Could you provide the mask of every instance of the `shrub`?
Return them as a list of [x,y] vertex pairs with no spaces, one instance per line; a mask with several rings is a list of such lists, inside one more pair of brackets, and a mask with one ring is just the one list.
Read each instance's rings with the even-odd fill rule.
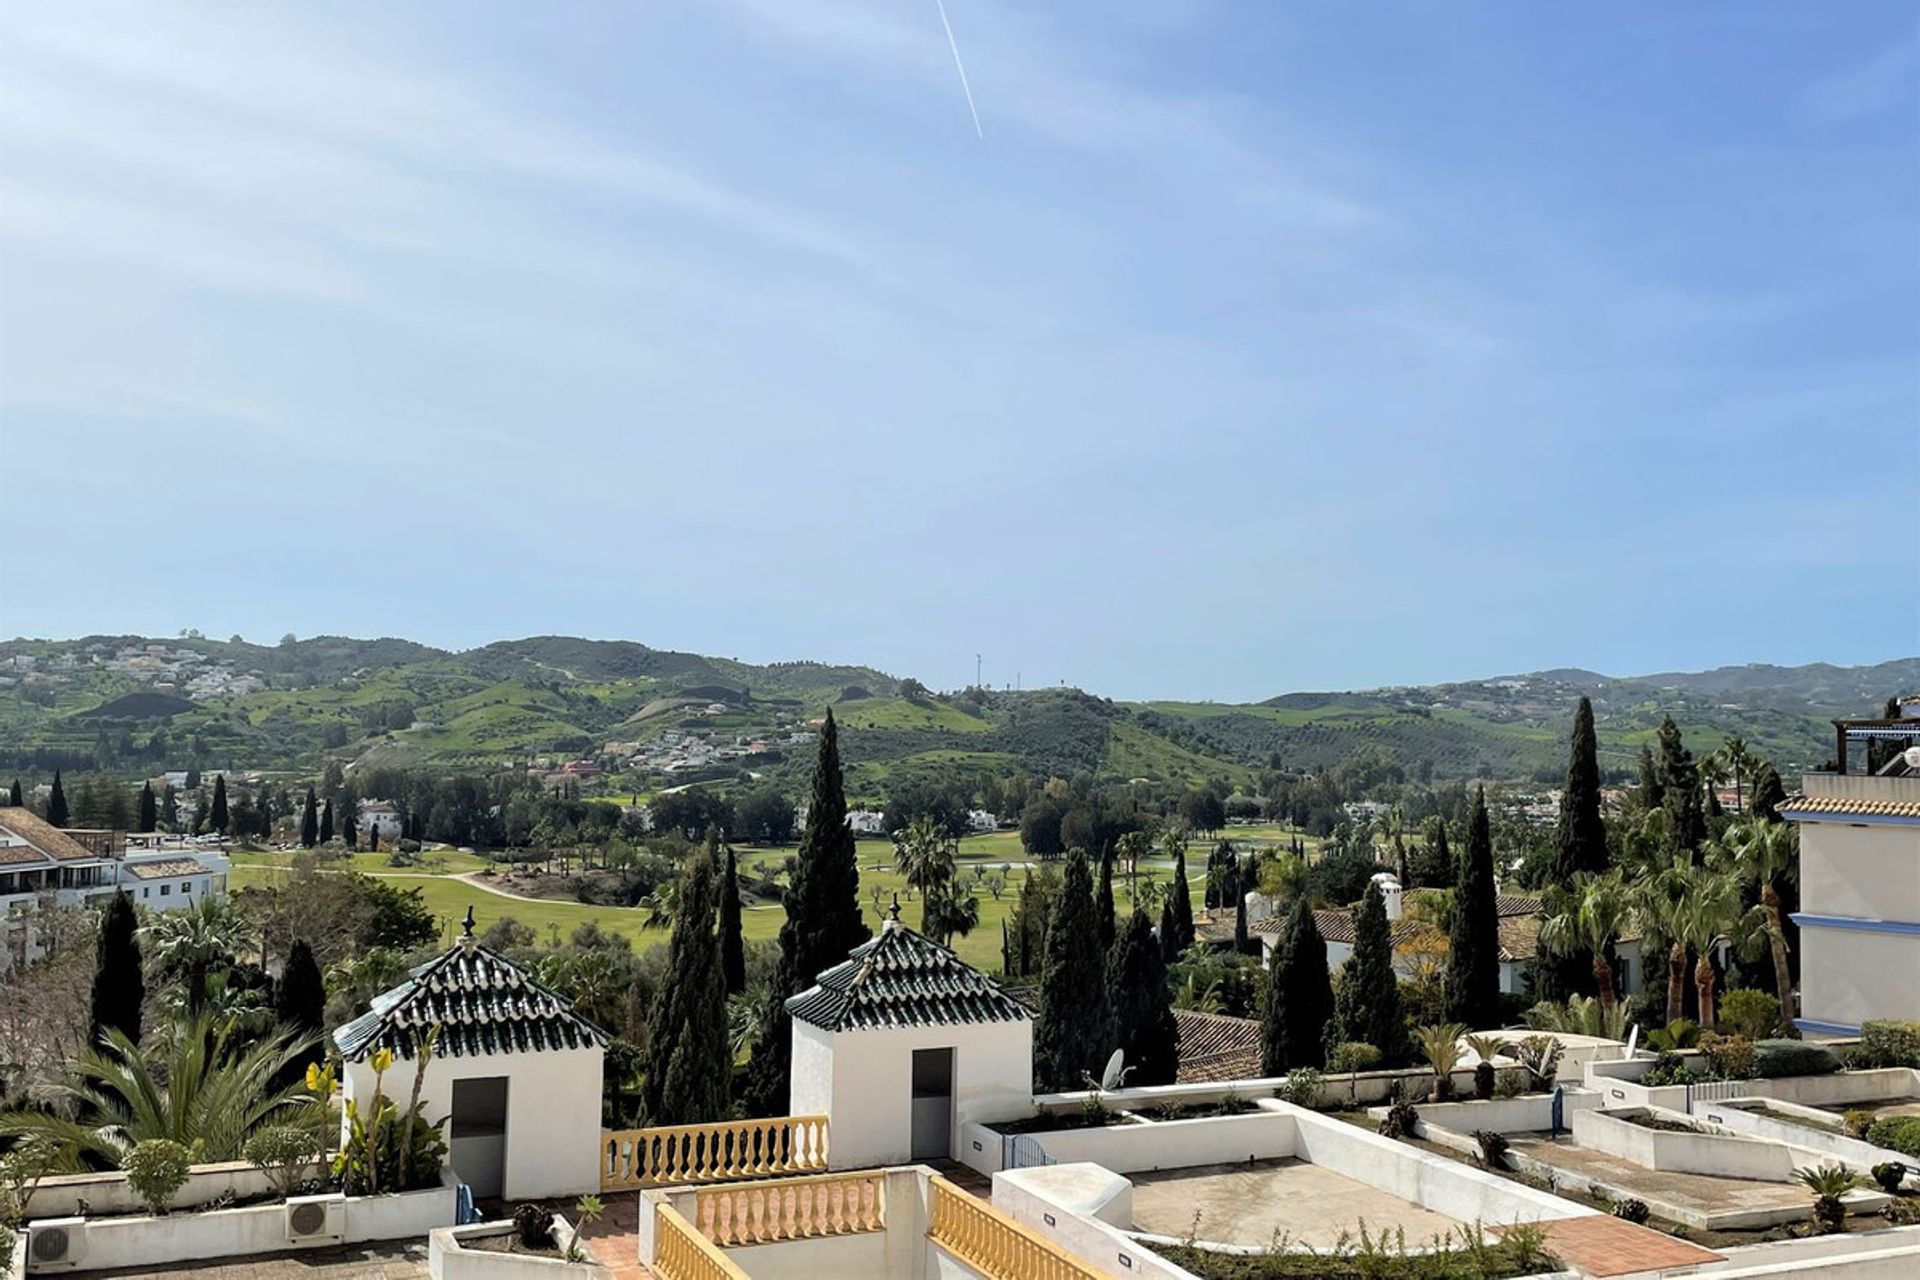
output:
[[1718,1003],[1718,1021],[1725,1034],[1755,1040],[1774,1036],[1782,1027],[1780,1002],[1772,995],[1754,989],[1741,989],[1727,992]]
[[1311,1108],[1318,1106],[1325,1080],[1320,1072],[1311,1068],[1297,1068],[1288,1074],[1285,1080],[1275,1091],[1276,1097],[1299,1106]]
[[1337,1044],[1328,1057],[1327,1066],[1329,1071],[1343,1073],[1372,1071],[1379,1067],[1382,1055],[1377,1047],[1366,1042],[1350,1041]]
[[1877,1119],[1867,1130],[1865,1140],[1872,1145],[1899,1152],[1904,1155],[1920,1159],[1920,1116],[1888,1116]]
[[1849,1054],[1849,1065],[1857,1069],[1870,1069],[1900,1067],[1920,1068],[1920,1022],[1891,1020],[1868,1020],[1862,1024],[1860,1041]]
[[1710,1076],[1723,1080],[1741,1080],[1753,1077],[1755,1052],[1753,1040],[1741,1035],[1722,1035],[1707,1032],[1701,1038],[1699,1047],[1705,1058]]
[[1564,1046],[1556,1037],[1542,1034],[1527,1037],[1519,1042],[1516,1048],[1517,1055],[1528,1074],[1531,1087],[1541,1091],[1551,1090],[1555,1083],[1559,1063],[1564,1053]]
[[1504,1134],[1492,1130],[1480,1129],[1473,1132],[1473,1136],[1479,1147],[1483,1164],[1491,1168],[1504,1168],[1504,1158],[1510,1147],[1509,1141]]
[[1418,1120],[1418,1113],[1412,1105],[1404,1102],[1396,1102],[1388,1108],[1387,1114],[1380,1124],[1379,1131],[1382,1136],[1396,1139],[1412,1135]]
[[1874,1180],[1881,1189],[1889,1194],[1898,1194],[1906,1174],[1906,1168],[1903,1163],[1890,1161],[1875,1164],[1871,1168],[1871,1173]]
[[1510,1099],[1525,1093],[1528,1076],[1524,1069],[1499,1070],[1494,1090],[1495,1096],[1502,1099]]
[[278,1126],[259,1130],[246,1142],[243,1152],[245,1159],[264,1171],[283,1199],[291,1197],[311,1164],[322,1154],[322,1139],[317,1130]]
[[1849,1137],[1863,1140],[1877,1118],[1877,1113],[1868,1109],[1850,1109],[1844,1113],[1842,1122],[1844,1130]]
[[1636,1198],[1627,1197],[1614,1202],[1611,1211],[1613,1215],[1633,1223],[1645,1225],[1650,1216],[1650,1208],[1645,1202]]
[[1841,1065],[1836,1053],[1824,1046],[1798,1041],[1779,1039],[1765,1039],[1754,1044],[1754,1065],[1756,1074],[1762,1078],[1775,1078],[1831,1074],[1839,1070]]
[[523,1247],[535,1250],[552,1249],[555,1243],[552,1227],[552,1211],[536,1203],[522,1203],[515,1209],[513,1221],[519,1240]]
[[166,1214],[179,1190],[186,1184],[194,1158],[194,1149],[169,1139],[149,1139],[138,1142],[121,1162],[129,1185],[157,1217]]
[[1698,1079],[1697,1075],[1676,1052],[1662,1051],[1656,1057],[1654,1065],[1640,1077],[1639,1083],[1648,1087],[1658,1087],[1691,1083]]

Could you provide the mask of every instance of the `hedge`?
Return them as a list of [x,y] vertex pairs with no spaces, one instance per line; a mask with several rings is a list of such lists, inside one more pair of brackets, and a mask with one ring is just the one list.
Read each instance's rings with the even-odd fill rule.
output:
[[1857,1069],[1890,1068],[1901,1067],[1920,1068],[1920,1022],[1892,1020],[1868,1020],[1862,1024],[1860,1041],[1850,1055],[1850,1064]]
[[1831,1049],[1807,1042],[1779,1039],[1768,1039],[1755,1042],[1753,1063],[1755,1074],[1762,1078],[1774,1078],[1831,1074],[1841,1069],[1841,1061]]
[[1896,1151],[1913,1158],[1920,1159],[1920,1116],[1889,1116],[1876,1120],[1867,1130],[1866,1141],[1874,1146]]

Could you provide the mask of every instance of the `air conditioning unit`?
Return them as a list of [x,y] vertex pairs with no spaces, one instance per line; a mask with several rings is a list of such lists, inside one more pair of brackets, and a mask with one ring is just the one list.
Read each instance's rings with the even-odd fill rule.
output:
[[335,1193],[291,1198],[285,1204],[287,1238],[291,1244],[307,1246],[337,1244],[344,1240],[346,1225],[345,1197]]
[[82,1217],[34,1220],[27,1227],[28,1244],[27,1249],[28,1269],[35,1272],[71,1270],[80,1266],[86,1256],[86,1219]]

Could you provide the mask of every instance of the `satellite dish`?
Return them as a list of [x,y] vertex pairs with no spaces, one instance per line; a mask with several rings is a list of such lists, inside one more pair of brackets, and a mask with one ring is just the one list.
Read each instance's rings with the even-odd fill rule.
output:
[[1100,1090],[1110,1091],[1120,1087],[1125,1073],[1123,1068],[1124,1052],[1117,1047],[1110,1056],[1101,1077]]
[[1903,754],[1904,761],[1909,769],[1920,770],[1920,746],[1907,748]]

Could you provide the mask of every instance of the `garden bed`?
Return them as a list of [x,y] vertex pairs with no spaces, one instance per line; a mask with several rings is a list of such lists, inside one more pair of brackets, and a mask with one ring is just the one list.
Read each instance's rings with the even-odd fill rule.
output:
[[1251,1254],[1214,1252],[1184,1244],[1155,1246],[1155,1253],[1203,1280],[1432,1280],[1435,1276],[1455,1280],[1495,1280],[1555,1273],[1559,1266],[1529,1233],[1516,1240],[1513,1232],[1496,1243],[1453,1244],[1440,1251],[1410,1252],[1402,1242],[1370,1238],[1353,1241],[1343,1248],[1318,1251],[1269,1250]]

